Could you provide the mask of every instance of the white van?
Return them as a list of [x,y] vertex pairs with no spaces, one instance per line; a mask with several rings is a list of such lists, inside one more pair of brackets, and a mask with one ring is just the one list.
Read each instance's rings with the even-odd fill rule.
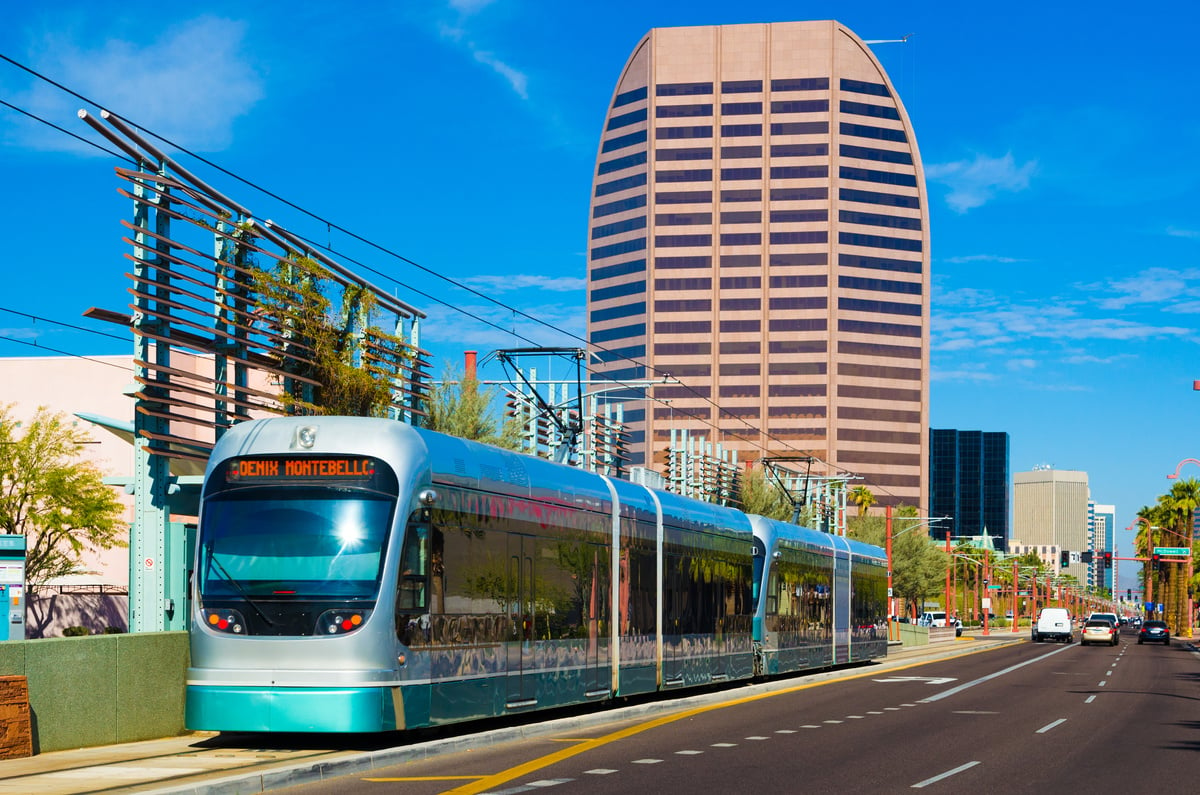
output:
[[1066,608],[1056,608],[1048,607],[1042,609],[1032,629],[1032,642],[1041,642],[1046,639],[1059,640],[1067,642],[1073,642],[1073,635],[1071,619],[1069,612]]
[[956,636],[962,635],[962,622],[955,617],[951,617],[949,625],[947,622],[946,613],[942,611],[928,611],[923,613],[921,617],[918,621],[918,625],[928,627],[940,627],[953,626],[956,630]]

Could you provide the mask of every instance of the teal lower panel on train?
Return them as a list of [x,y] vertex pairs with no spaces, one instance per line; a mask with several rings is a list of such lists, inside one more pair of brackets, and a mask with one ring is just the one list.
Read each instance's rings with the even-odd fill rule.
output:
[[297,732],[375,732],[397,729],[392,687],[304,688],[211,686],[195,685],[187,687],[185,724],[190,730]]

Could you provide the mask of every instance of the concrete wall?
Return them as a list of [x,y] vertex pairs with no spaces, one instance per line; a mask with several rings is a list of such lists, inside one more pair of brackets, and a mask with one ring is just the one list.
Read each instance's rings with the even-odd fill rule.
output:
[[160,632],[0,642],[0,675],[18,675],[27,677],[32,718],[34,753],[159,738],[184,733],[185,674],[189,661],[187,632]]

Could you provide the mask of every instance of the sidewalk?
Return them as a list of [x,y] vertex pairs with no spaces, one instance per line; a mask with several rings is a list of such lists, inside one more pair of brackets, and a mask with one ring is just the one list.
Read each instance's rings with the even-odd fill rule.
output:
[[[145,793],[161,795],[212,795],[216,793],[256,793],[358,773],[418,758],[562,730],[562,721],[553,721],[389,747],[342,750],[304,746],[305,736],[291,735],[277,739],[258,735],[223,735],[207,732],[140,742],[45,753],[28,758],[0,761],[0,795],[63,795]],[[976,636],[969,630],[956,640],[906,648],[889,646],[887,659],[877,663],[882,669],[911,665],[1028,640],[1027,633],[991,633],[990,637]],[[566,721],[602,720],[609,721],[637,710],[658,710],[694,699],[726,697],[724,692],[683,697],[668,704],[661,701],[562,719]],[[808,675],[815,681],[860,673],[861,666]],[[328,736],[312,737],[313,742],[330,741]],[[747,687],[772,687],[771,682]],[[396,735],[395,742],[404,742],[404,736]]]

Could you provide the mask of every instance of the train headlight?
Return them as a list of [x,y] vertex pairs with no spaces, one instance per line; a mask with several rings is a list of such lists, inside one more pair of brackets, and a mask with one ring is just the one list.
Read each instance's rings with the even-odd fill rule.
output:
[[328,610],[321,614],[317,620],[314,635],[342,635],[355,631],[363,625],[371,613],[370,609],[346,609],[342,610]]
[[246,635],[246,622],[239,611],[227,608],[215,609],[204,608],[202,612],[206,626],[216,631],[229,634]]

